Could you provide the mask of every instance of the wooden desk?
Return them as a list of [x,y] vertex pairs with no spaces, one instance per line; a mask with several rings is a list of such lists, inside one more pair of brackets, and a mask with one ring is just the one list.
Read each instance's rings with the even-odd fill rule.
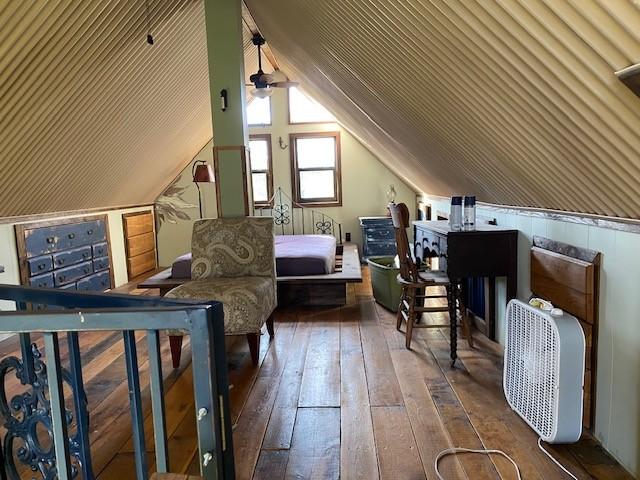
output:
[[[489,316],[485,320],[487,324],[485,333],[490,339],[495,339],[495,277],[503,276],[507,278],[507,301],[517,296],[517,247],[518,231],[488,224],[478,225],[475,231],[465,232],[452,232],[447,221],[414,221],[414,245],[416,258],[425,261],[434,258],[439,258],[439,269],[446,271],[451,281],[456,282],[472,277],[485,277],[489,279]],[[452,328],[452,344],[455,340],[455,328]]]

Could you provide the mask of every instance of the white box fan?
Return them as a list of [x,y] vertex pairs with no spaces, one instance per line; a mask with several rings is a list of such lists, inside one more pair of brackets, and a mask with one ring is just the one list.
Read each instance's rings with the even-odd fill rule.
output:
[[506,345],[504,355],[503,387],[508,403],[538,434],[547,443],[568,443],[577,441],[580,437],[582,428],[584,371],[585,365],[585,335],[577,319],[559,309],[547,310],[540,309],[518,300],[511,300],[507,306],[506,319]]

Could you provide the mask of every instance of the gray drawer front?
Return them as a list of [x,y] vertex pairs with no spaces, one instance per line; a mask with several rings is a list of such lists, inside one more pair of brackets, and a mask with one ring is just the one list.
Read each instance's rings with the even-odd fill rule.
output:
[[92,250],[91,246],[87,246],[78,248],[57,253],[53,255],[53,262],[56,268],[61,268],[69,266],[86,261],[90,260],[92,257]]
[[77,289],[80,291],[103,291],[110,287],[110,274],[109,269],[86,278],[84,278],[77,283]]
[[103,257],[108,255],[108,244],[105,242],[99,244],[93,245],[93,256],[94,258]]
[[30,276],[39,275],[46,272],[53,270],[53,264],[51,256],[43,256],[39,257],[35,257],[27,260],[28,267]]
[[54,288],[54,278],[53,273],[46,273],[46,274],[35,276],[29,279],[30,284],[32,287],[45,288]]
[[65,285],[72,282],[93,272],[93,266],[91,260],[77,265],[61,269],[54,272],[54,277],[55,285],[58,286]]
[[380,227],[393,227],[393,225],[391,217],[387,217],[383,218],[379,218],[361,219],[360,222],[363,227],[377,226]]
[[106,241],[106,227],[102,219],[93,221],[39,228],[30,229],[25,231],[25,244],[27,257],[31,257],[46,254]]
[[101,258],[97,258],[93,260],[94,271],[97,272],[108,269],[110,265],[109,261],[109,257],[103,257]]
[[387,241],[395,238],[395,231],[393,228],[385,227],[380,227],[376,228],[366,227],[365,232],[366,238],[368,242],[383,241]]

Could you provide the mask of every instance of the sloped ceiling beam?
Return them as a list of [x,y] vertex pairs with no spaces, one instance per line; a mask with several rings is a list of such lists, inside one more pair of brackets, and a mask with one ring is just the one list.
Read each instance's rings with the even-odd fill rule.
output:
[[247,0],[248,8],[289,76],[300,81],[389,166],[422,191],[435,194],[476,193],[482,201],[635,218],[640,218],[640,104],[640,100],[617,79],[614,72],[640,60],[640,6],[633,2],[526,0],[505,0],[486,2],[419,0],[392,2],[381,0],[344,0],[340,2],[319,2],[307,0]]

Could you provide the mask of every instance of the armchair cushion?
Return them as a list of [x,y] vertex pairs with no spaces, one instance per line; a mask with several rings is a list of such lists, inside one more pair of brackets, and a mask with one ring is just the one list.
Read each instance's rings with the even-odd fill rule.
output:
[[198,221],[194,224],[192,240],[192,280],[198,280],[219,277],[272,277],[275,284],[275,263],[273,221],[272,217],[239,217],[234,218],[206,219]]
[[275,282],[269,277],[250,276],[248,277],[224,277],[190,281],[168,292],[166,297],[206,300],[216,300],[221,301],[223,305],[225,328],[225,333],[229,335],[257,333],[276,307],[276,299]]

